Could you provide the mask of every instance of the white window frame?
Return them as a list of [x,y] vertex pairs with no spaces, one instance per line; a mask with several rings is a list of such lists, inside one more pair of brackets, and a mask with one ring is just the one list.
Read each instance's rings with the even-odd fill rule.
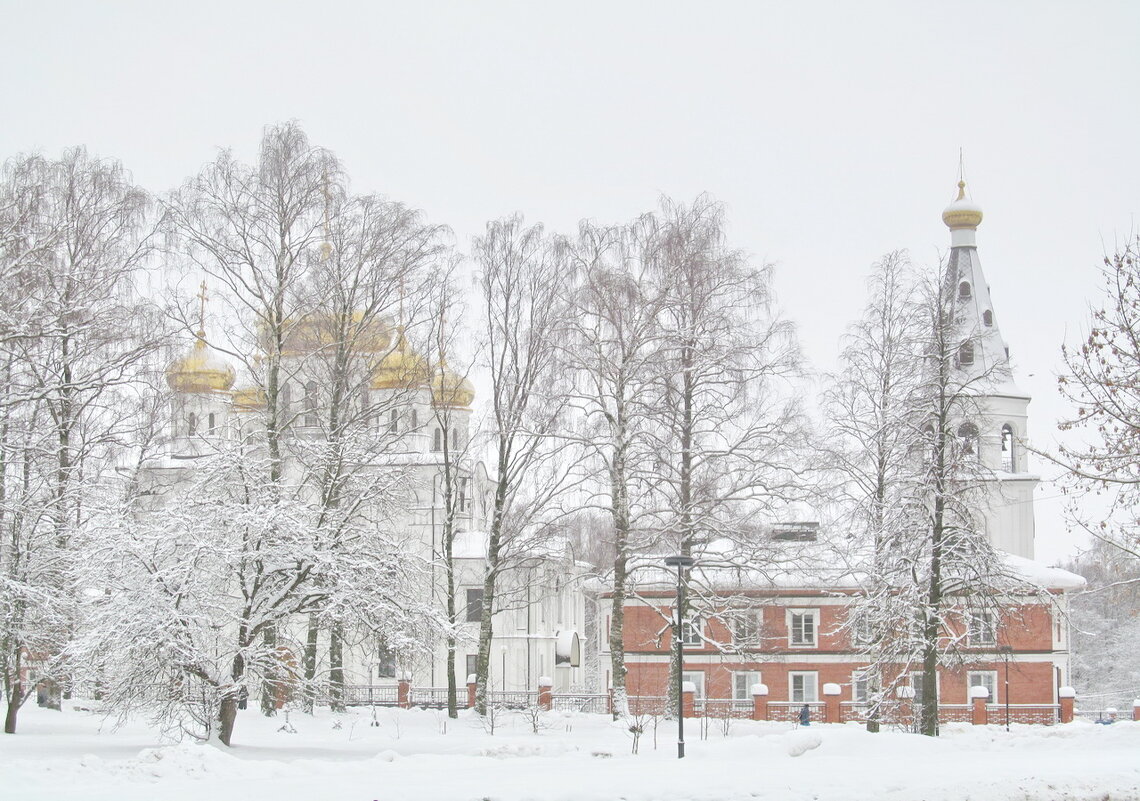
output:
[[[921,671],[914,671],[910,673],[910,686],[915,691],[914,702],[917,704],[921,702],[921,695],[918,690],[917,682],[922,680],[924,673]],[[941,673],[937,673],[935,690],[939,703],[941,703],[941,692],[940,687],[941,677]]]
[[700,647],[704,645],[703,632],[703,624],[699,615],[693,615],[683,621],[681,627],[681,640],[684,647]]
[[[991,692],[987,703],[1000,703],[998,699],[999,688],[998,677],[998,671],[994,670],[974,670],[967,673],[967,702],[973,701],[969,694],[970,687],[978,686],[986,686]],[[987,677],[989,681],[979,680],[982,677]]]
[[[819,700],[818,671],[789,671],[788,676],[788,699],[794,703],[813,703]],[[802,687],[797,698],[796,679],[802,679]]]
[[[788,608],[786,616],[788,635],[788,647],[800,649],[818,648],[819,636],[819,624],[820,614],[818,608]],[[795,621],[797,617],[811,619],[811,641],[796,642],[796,634]]]
[[967,642],[969,646],[982,647],[997,646],[997,635],[998,623],[991,612],[984,610],[980,611],[968,611],[966,616],[967,630]]
[[762,675],[760,671],[733,671],[732,676],[733,700],[751,700],[752,696],[751,691],[751,687],[762,682]]
[[861,668],[853,671],[851,677],[851,693],[852,701],[859,703],[867,703],[869,699],[869,694],[872,676],[871,668]]
[[737,646],[744,645],[759,645],[761,625],[759,612],[751,610],[741,610],[732,613],[728,616],[729,626],[733,644]]
[[695,687],[694,699],[703,699],[705,688],[705,671],[682,671],[681,677],[683,682],[691,682]]

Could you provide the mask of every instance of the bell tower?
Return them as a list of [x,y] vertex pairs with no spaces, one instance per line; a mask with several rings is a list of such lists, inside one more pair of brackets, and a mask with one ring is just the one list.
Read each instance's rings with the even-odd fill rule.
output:
[[983,519],[986,532],[994,548],[1030,559],[1034,557],[1034,523],[1033,492],[1040,478],[1029,471],[1028,454],[1024,444],[1027,440],[1027,408],[1032,398],[1016,384],[1010,361],[1010,351],[1000,332],[999,323],[978,254],[976,234],[983,217],[982,209],[967,196],[965,180],[959,180],[957,198],[943,211],[942,219],[950,230],[951,242],[946,279],[950,284],[946,290],[952,293],[963,338],[956,362],[966,381],[976,386],[979,394],[978,437],[978,458],[989,475]]

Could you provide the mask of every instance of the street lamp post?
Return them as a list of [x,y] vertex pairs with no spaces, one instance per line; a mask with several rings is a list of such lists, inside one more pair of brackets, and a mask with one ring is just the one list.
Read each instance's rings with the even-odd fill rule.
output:
[[685,555],[673,555],[665,558],[665,565],[677,568],[677,591],[676,614],[674,633],[674,639],[678,666],[676,683],[678,732],[678,759],[685,758],[684,727],[683,684],[683,627],[682,618],[685,600],[683,570],[692,567],[695,562],[693,557]]
[[1005,726],[1007,733],[1010,729],[1010,708],[1009,685],[1009,665],[1012,648],[1010,645],[1004,645],[999,648],[999,652],[1002,653],[1004,660],[1004,696]]

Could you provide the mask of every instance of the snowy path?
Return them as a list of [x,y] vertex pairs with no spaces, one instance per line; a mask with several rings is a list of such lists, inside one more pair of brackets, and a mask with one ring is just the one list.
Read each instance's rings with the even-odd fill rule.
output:
[[149,728],[135,722],[111,733],[98,717],[82,712],[54,713],[32,708],[21,715],[21,734],[0,738],[0,768],[6,801],[82,799],[88,801],[271,799],[275,801],[334,801],[492,799],[496,801],[730,801],[758,799],[777,801],[1008,801],[1012,799],[1140,800],[1140,723],[1123,722],[1109,727],[1078,723],[1056,728],[1017,727],[1009,735],[1000,727],[952,726],[937,741],[903,733],[868,734],[855,726],[823,726],[794,730],[785,724],[736,722],[727,738],[716,730],[702,741],[695,721],[688,728],[687,759],[676,760],[672,725],[661,724],[656,751],[650,734],[643,738],[640,755],[631,755],[629,734],[600,716],[550,716],[548,729],[535,736],[517,716],[509,717],[492,738],[466,713],[441,735],[442,717],[434,712],[384,710],[378,728],[369,727],[367,715],[346,714],[338,730],[331,714],[290,716],[298,734],[278,732],[283,719],[265,719],[251,711],[239,718],[233,750],[195,744],[161,745]]

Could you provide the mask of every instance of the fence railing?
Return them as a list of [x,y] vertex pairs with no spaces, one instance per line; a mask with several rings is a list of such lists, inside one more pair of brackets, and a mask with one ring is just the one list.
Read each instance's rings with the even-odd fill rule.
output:
[[[1058,723],[1060,718],[1060,707],[1056,705],[1042,705],[1008,704],[1009,719],[1011,723],[1018,723],[1044,725],[1052,725]],[[987,720],[992,724],[1005,722],[1007,706],[1003,704],[987,704]]]
[[568,693],[552,694],[552,709],[562,711],[604,714],[610,712],[610,700],[608,694]]
[[754,705],[751,699],[709,699],[697,699],[694,706],[697,714],[712,718],[730,718],[751,719],[753,712]]
[[[800,716],[804,702],[792,702],[770,701],[768,705],[768,717],[769,721],[790,722],[796,722],[800,720]],[[824,702],[807,702],[810,714],[810,721],[821,723],[825,720],[826,711]]]

